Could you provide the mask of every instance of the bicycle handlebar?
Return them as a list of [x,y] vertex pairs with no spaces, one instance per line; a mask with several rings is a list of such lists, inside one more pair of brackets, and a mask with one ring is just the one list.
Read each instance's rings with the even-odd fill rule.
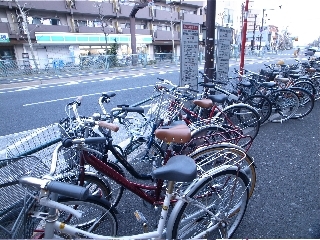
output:
[[66,138],[62,139],[62,146],[66,148],[69,148],[75,144],[92,144],[105,143],[106,141],[106,137],[91,137],[87,138],[78,138],[74,139],[70,138]]
[[28,186],[30,187],[37,188],[38,190],[42,189],[69,197],[75,198],[81,200],[85,200],[88,198],[89,194],[89,189],[79,186],[61,182],[45,179],[41,179],[29,176],[24,176],[19,179],[19,183],[24,186]]

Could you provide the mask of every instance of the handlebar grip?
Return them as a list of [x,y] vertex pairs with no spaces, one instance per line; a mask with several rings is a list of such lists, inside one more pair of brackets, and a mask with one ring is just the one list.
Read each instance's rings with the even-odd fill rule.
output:
[[117,132],[119,130],[119,126],[115,124],[106,122],[104,121],[99,121],[97,122],[98,126],[109,129],[110,130],[114,132]]
[[101,97],[102,96],[108,98],[110,98],[116,96],[116,93],[112,92],[113,93],[102,93]]
[[122,107],[122,111],[131,112],[144,113],[144,109],[141,107]]
[[88,198],[89,194],[89,189],[79,186],[66,183],[62,182],[54,181],[50,181],[46,187],[49,191],[57,193],[65,196],[70,197],[81,200],[85,200]]
[[157,79],[161,81],[165,81],[165,79],[157,77]]
[[62,146],[66,148],[68,148],[72,146],[73,144],[72,139],[70,138],[65,138],[63,139],[62,140]]
[[89,189],[75,185],[70,184],[56,181],[52,181],[47,179],[43,179],[29,176],[24,176],[19,179],[19,182],[22,186],[26,186],[30,187],[35,188],[38,190],[42,188],[62,195],[83,200],[87,199],[89,195]]
[[106,138],[104,137],[88,137],[90,138],[85,138],[84,143],[89,144],[105,143],[106,142]]

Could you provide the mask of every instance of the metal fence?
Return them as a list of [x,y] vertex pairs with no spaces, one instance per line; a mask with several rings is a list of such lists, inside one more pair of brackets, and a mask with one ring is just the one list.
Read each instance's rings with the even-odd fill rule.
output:
[[179,57],[173,58],[172,53],[157,53],[152,56],[145,54],[117,55],[95,55],[75,57],[56,58],[38,59],[31,59],[5,60],[0,60],[0,79],[7,78],[14,78],[23,76],[42,75],[54,75],[78,73],[108,72],[110,70],[117,70],[129,68],[145,68],[149,66],[157,66],[165,64],[177,64],[179,61]]

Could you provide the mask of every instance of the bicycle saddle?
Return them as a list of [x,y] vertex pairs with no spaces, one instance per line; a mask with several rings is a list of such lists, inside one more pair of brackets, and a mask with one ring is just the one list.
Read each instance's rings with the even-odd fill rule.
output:
[[249,82],[241,82],[237,84],[244,87],[250,87],[253,85]]
[[260,84],[262,85],[260,86],[264,87],[271,88],[276,86],[278,84],[274,82],[264,82]]
[[228,97],[224,94],[219,94],[215,95],[210,95],[209,94],[208,99],[194,100],[193,103],[198,106],[202,108],[210,108],[212,107],[214,102],[217,103],[224,103],[227,99]]
[[218,103],[224,103],[228,98],[228,96],[224,94],[218,94],[216,95],[210,95],[207,97],[211,100],[213,101],[211,102]]
[[154,178],[159,179],[178,182],[190,182],[196,178],[197,176],[197,168],[194,160],[191,158],[187,156],[183,155],[179,155],[171,157],[165,165],[154,170],[152,174]]
[[316,69],[314,68],[307,68],[306,71],[310,73],[312,73],[316,72]]
[[282,81],[280,82],[286,83],[290,81],[290,79],[288,78],[283,78],[279,77],[277,78],[276,76],[275,81]]
[[198,106],[202,108],[210,108],[214,105],[213,104],[212,100],[208,99],[196,99],[198,100],[194,100],[193,103]]
[[191,133],[190,128],[186,125],[178,125],[176,126],[163,126],[159,128],[155,131],[155,136],[159,139],[167,142],[178,143],[187,143],[191,138]]

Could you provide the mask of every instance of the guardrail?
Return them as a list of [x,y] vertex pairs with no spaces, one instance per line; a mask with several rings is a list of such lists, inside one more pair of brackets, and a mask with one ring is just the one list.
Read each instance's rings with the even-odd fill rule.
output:
[[42,75],[56,75],[72,73],[82,73],[99,71],[100,72],[107,72],[114,69],[137,68],[145,68],[149,66],[156,66],[164,64],[177,64],[179,61],[179,57],[172,58],[172,53],[156,53],[151,56],[147,54],[114,55],[95,55],[75,57],[56,58],[38,59],[34,59],[37,65],[37,69],[33,59],[4,60],[0,60],[0,79],[15,78],[23,76]]

